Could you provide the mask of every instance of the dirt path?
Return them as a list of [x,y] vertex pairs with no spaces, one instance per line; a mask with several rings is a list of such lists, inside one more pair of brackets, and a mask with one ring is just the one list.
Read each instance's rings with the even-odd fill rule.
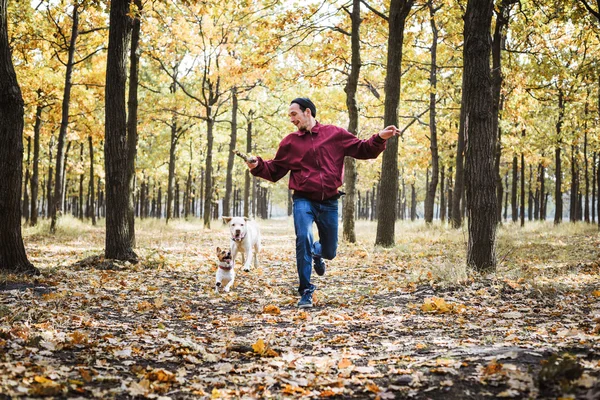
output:
[[264,228],[265,248],[260,269],[239,273],[233,292],[219,295],[212,291],[215,267],[213,249],[226,243],[226,232],[219,228],[210,235],[194,232],[192,227],[176,232],[155,232],[140,236],[142,263],[135,265],[116,264],[92,258],[75,265],[86,255],[102,252],[98,239],[72,239],[56,244],[39,239],[27,249],[45,274],[36,280],[5,279],[0,285],[0,398],[51,396],[58,398],[158,398],[162,399],[221,398],[361,398],[474,399],[498,397],[519,398],[600,398],[599,265],[591,263],[574,266],[553,286],[536,285],[526,280],[480,279],[449,287],[426,276],[416,281],[412,258],[400,252],[368,252],[364,246],[341,245],[338,258],[331,263],[325,276],[316,278],[316,307],[302,312],[297,309],[295,265],[290,249],[293,238],[287,223],[275,223]]

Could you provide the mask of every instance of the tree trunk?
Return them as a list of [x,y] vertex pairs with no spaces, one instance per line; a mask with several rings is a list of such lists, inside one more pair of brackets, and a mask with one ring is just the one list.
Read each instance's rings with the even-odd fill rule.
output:
[[190,199],[191,195],[192,177],[192,167],[191,162],[188,169],[188,175],[187,175],[185,192],[184,211],[184,217],[186,220],[189,218],[190,210]]
[[512,174],[511,197],[511,213],[513,222],[517,222],[518,218],[518,189],[517,191],[518,185],[518,160],[516,155],[514,153],[512,163]]
[[[459,129],[458,133],[456,159],[455,161],[456,167],[453,194],[451,207],[452,209],[450,218],[451,218],[453,228],[457,229],[462,226],[462,222],[461,203],[464,203],[463,198],[465,179],[464,173],[465,165],[464,167],[465,147],[465,115],[464,106],[461,106],[459,121]],[[464,92],[464,79],[463,81],[463,94]]]
[[52,166],[53,153],[52,149],[54,144],[53,141],[53,137],[51,137],[49,142],[48,151],[48,173],[46,185],[46,204],[44,212],[45,216],[48,217],[50,216],[50,210],[52,203],[53,205],[52,198],[52,190],[53,174],[54,170]]
[[561,146],[562,142],[561,133],[564,116],[564,102],[562,89],[559,89],[558,96],[558,105],[559,111],[558,120],[556,124],[557,142],[555,150],[555,166],[556,170],[555,194],[555,200],[556,206],[554,220],[554,225],[560,224],[562,221],[563,206],[562,195],[562,179],[561,156]]
[[127,74],[127,53],[131,23],[129,16],[130,8],[130,0],[113,0],[110,7],[109,39],[107,59],[105,107],[105,142],[106,200],[106,227],[105,254],[106,258],[127,261],[137,261],[137,256],[133,250],[132,236],[129,225],[131,185],[129,181],[129,150],[127,134],[127,123],[125,97]]
[[465,110],[465,159],[466,203],[469,235],[467,257],[467,265],[478,271],[494,271],[496,267],[496,256],[495,252],[497,219],[489,216],[496,216],[497,208],[494,163],[495,146],[497,136],[493,130],[493,101],[490,70],[490,55],[491,45],[489,36],[493,6],[493,0],[469,0],[464,20],[464,65],[462,106]]
[[417,200],[415,184],[413,184],[415,183],[411,184],[411,210],[410,217],[411,221],[415,222],[417,215],[416,210],[416,206]]
[[597,192],[596,190],[597,197],[596,210],[596,214],[598,218],[598,226],[600,230],[600,154],[598,154],[599,165],[596,166],[596,180]]
[[504,196],[504,186],[502,177],[500,169],[502,149],[501,142],[501,137],[502,133],[501,129],[497,128],[497,136],[495,158],[495,169],[497,178],[496,183],[496,197],[498,201],[497,213],[497,217],[498,223],[502,224],[502,200]]
[[[495,155],[496,195],[500,205],[503,197],[503,184],[500,170],[501,154],[502,150],[501,141],[501,131],[499,127],[500,114],[502,110],[502,102],[501,91],[503,79],[502,72],[502,60],[501,56],[502,50],[506,36],[506,31],[509,21],[510,11],[516,0],[501,0],[497,11],[491,51],[492,53],[492,85],[493,107],[493,131],[496,136]],[[498,223],[502,221],[502,207],[498,206],[497,212]]]
[[433,212],[438,182],[439,168],[439,159],[437,141],[436,108],[437,78],[437,52],[438,30],[435,21],[435,14],[436,10],[433,6],[432,0],[429,0],[427,4],[430,16],[430,23],[432,31],[431,59],[430,74],[430,86],[429,107],[430,121],[429,125],[430,131],[430,144],[432,168],[432,173],[431,180],[428,185],[425,199],[424,218],[426,223],[432,223],[433,219]]
[[[521,186],[520,191],[521,195],[520,200],[520,226],[523,227],[525,219],[525,162],[524,153],[525,152],[521,151],[521,166],[520,175],[521,179],[520,182]],[[523,142],[522,147],[526,144],[524,142],[525,134],[525,130],[522,131]]]
[[140,18],[140,14],[142,10],[142,4],[141,0],[133,0],[136,10],[132,10],[132,19],[130,56],[128,106],[127,121],[127,180],[129,188],[128,213],[129,236],[128,240],[131,244],[131,247],[135,247],[136,241],[135,235],[134,192],[135,188],[134,183],[138,137],[137,127],[138,117],[138,95],[139,73],[139,45],[141,25]]
[[95,210],[96,208],[96,204],[94,190],[94,153],[93,148],[92,135],[88,136],[88,140],[90,159],[89,195],[90,199],[90,210],[88,210],[89,215],[92,220],[92,225],[95,226],[96,224],[96,214]]
[[180,192],[179,181],[177,178],[175,181],[174,202],[174,218],[180,218]]
[[[589,171],[588,148],[588,140],[587,125],[586,121],[586,126],[584,132],[584,166],[585,188],[584,211],[584,219],[586,223],[590,223],[589,193],[589,184],[590,186],[589,177]],[[586,104],[586,115],[587,113],[587,102]]]
[[594,181],[595,180],[597,164],[597,154],[595,151],[592,157],[592,175],[591,184],[592,188],[591,209],[591,222],[594,223],[596,219],[596,207],[594,206],[596,202],[596,185]]
[[[36,226],[38,221],[38,215],[39,211],[38,206],[39,176],[39,164],[40,142],[41,118],[44,107],[38,103],[36,107],[36,112],[34,128],[33,165],[33,169],[31,181],[31,211],[30,226]],[[38,102],[42,92],[41,89],[38,89]]]
[[447,203],[448,207],[447,209],[448,221],[450,222],[453,220],[452,217],[453,193],[453,183],[452,179],[453,175],[453,167],[451,166],[449,167],[448,180],[448,199]]
[[537,169],[536,178],[536,187],[534,199],[534,217],[535,221],[540,220],[540,210],[541,212],[540,205],[541,193],[539,185],[539,179],[541,172],[542,164],[541,166],[541,162]]
[[[505,175],[505,185],[504,185],[506,189],[505,193],[504,202],[504,221],[507,221],[508,213],[508,171]],[[501,198],[500,201],[502,200]]]
[[[251,176],[248,168],[245,169],[244,190],[244,200],[243,198],[244,206],[244,210],[243,215],[246,217],[250,217],[250,199],[251,191],[250,193],[251,180]],[[247,125],[246,140],[246,150],[247,154],[251,154],[252,150],[252,118],[254,113],[251,109],[248,115]]]
[[205,164],[205,180],[204,215],[203,222],[205,228],[210,228],[212,200],[213,199],[212,176],[212,157],[213,139],[214,121],[212,117],[212,106],[206,106],[207,124],[207,150]]
[[[405,21],[415,0],[391,0],[390,4],[389,25],[388,51],[385,86],[384,126],[398,125],[398,110],[400,99],[401,68]],[[387,141],[387,147],[383,154],[381,178],[381,191],[378,201],[377,231],[375,244],[385,247],[392,247],[395,242],[396,200],[398,189],[398,137],[394,136]]]
[[231,216],[231,199],[233,183],[233,170],[235,154],[232,152],[236,149],[237,137],[237,120],[238,104],[237,89],[235,86],[232,90],[232,110],[231,133],[229,147],[227,166],[225,192],[223,203],[223,216]]
[[446,209],[445,184],[445,167],[442,165],[440,173],[440,220],[445,223],[446,217]]
[[[359,118],[356,96],[360,72],[362,64],[360,54],[360,26],[362,21],[360,15],[360,0],[353,0],[353,6],[351,16],[352,25],[351,36],[351,57],[350,72],[345,86],[346,98],[349,119],[348,132],[357,135]],[[357,174],[356,169],[356,159],[347,156],[344,161],[344,186],[346,193],[343,205],[342,217],[343,223],[343,238],[350,243],[356,243],[355,221],[356,187]]]
[[570,207],[569,214],[570,222],[576,222],[578,219],[579,181],[579,171],[577,163],[577,148],[575,145],[571,145],[571,176],[570,201]]
[[64,169],[63,162],[64,155],[63,151],[69,122],[69,116],[70,98],[72,85],[72,81],[71,83],[74,61],[76,39],[78,35],[79,7],[79,3],[75,2],[73,6],[73,11],[71,36],[68,51],[68,59],[66,67],[65,83],[63,94],[61,123],[58,137],[55,173],[53,201],[50,207],[50,213],[51,219],[50,232],[55,234],[57,225],[57,220],[62,210],[63,188]]
[[532,164],[529,164],[529,174],[528,195],[528,220],[531,221],[533,220],[534,195],[532,190],[533,186],[533,168]]
[[66,206],[65,203],[65,198],[67,193],[66,186],[67,188],[66,182],[67,184],[66,176],[68,156],[69,154],[72,141],[69,141],[65,150],[64,155],[63,166],[62,168],[63,172],[62,177],[63,181],[61,183],[61,194],[62,192],[61,205],[60,210],[64,210]]
[[[83,220],[84,216],[83,211],[83,200],[84,194],[83,195],[84,174],[85,176],[84,171],[82,167],[81,172],[79,178],[79,190],[78,203],[79,203],[77,216],[79,220]],[[83,168],[84,142],[80,142],[80,163]]]
[[[176,150],[178,142],[178,129],[177,114],[173,113],[171,117],[171,123],[170,127],[171,129],[170,142],[168,174],[167,191],[166,218],[167,225],[169,221],[173,216],[174,186],[175,176]],[[170,90],[173,95],[177,91],[177,73],[175,69],[173,80],[171,84]]]
[[23,144],[24,112],[24,103],[12,61],[7,29],[7,0],[0,0],[0,269],[6,272],[39,275],[40,271],[29,262],[25,249],[22,237],[21,224],[21,203]]
[[30,214],[29,213],[30,208],[29,201],[29,196],[28,185],[30,181],[30,173],[29,169],[31,162],[31,139],[29,136],[27,139],[27,166],[25,174],[25,177],[23,181],[23,194],[22,211],[22,215],[25,219],[28,223]]

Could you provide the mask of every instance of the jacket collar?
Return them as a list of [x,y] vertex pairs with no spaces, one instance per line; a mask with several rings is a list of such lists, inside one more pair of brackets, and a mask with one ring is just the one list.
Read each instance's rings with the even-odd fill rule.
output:
[[[310,132],[314,133],[318,133],[322,125],[317,121],[313,127]],[[308,132],[306,131],[297,131],[299,136],[302,136],[306,134]]]

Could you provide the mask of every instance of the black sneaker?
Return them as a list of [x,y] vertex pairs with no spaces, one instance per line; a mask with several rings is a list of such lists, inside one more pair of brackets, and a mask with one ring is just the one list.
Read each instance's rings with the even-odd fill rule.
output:
[[317,274],[317,275],[322,276],[324,275],[326,270],[326,265],[324,259],[320,257],[318,258],[313,258],[313,265],[314,269]]
[[306,289],[300,300],[298,303],[298,308],[312,308],[313,306],[312,295],[312,291]]

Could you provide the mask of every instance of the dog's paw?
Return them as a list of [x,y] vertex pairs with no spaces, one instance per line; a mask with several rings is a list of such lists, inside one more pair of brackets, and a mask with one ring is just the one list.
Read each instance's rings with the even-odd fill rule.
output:
[[230,290],[230,288],[226,287],[223,289],[225,290],[223,291],[228,293]]
[[245,272],[249,272],[250,270],[250,268],[248,267],[244,267],[243,270]]
[[221,282],[217,282],[216,284],[216,288],[219,288],[220,287],[222,283]]

